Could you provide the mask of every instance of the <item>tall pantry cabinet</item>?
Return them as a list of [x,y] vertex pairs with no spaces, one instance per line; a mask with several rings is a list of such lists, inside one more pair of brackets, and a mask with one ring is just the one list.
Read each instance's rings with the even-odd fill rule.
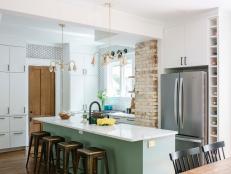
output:
[[26,145],[26,109],[27,101],[26,96],[27,98],[26,91],[26,71],[25,67],[26,61],[26,51],[24,47],[11,46],[5,45],[0,45],[0,97],[0,150],[5,149],[12,148],[21,147]]

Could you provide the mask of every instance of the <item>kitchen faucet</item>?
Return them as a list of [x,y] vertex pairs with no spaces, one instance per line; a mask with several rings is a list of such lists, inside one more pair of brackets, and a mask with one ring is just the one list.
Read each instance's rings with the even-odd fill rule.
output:
[[101,112],[101,107],[99,102],[95,101],[94,101],[90,104],[89,109],[89,124],[93,124],[92,121],[92,117],[91,119],[92,115],[92,106],[95,104],[99,105],[98,106],[99,112]]

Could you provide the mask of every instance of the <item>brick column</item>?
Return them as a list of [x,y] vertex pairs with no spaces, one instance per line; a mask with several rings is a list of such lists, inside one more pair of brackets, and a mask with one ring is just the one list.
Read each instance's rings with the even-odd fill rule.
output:
[[135,72],[135,112],[136,122],[141,125],[145,126],[156,127],[158,126],[158,73],[157,40],[153,40],[149,41],[140,43],[137,43],[135,49],[135,67],[136,65]]

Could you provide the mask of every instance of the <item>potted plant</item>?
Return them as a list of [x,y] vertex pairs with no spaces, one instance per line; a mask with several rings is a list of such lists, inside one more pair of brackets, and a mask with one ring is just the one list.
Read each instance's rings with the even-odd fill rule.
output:
[[104,107],[107,96],[106,95],[106,90],[102,90],[98,91],[98,92],[97,96],[101,103],[101,106],[104,111]]

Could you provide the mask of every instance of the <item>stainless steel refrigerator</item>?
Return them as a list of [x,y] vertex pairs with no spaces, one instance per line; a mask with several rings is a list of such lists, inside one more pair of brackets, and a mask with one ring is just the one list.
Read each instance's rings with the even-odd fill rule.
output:
[[162,129],[174,130],[179,132],[176,136],[176,150],[181,150],[194,147],[200,146],[207,143],[207,117],[208,119],[207,108],[207,72],[201,71],[193,71],[191,72],[185,72],[166,74],[161,74],[161,125]]

